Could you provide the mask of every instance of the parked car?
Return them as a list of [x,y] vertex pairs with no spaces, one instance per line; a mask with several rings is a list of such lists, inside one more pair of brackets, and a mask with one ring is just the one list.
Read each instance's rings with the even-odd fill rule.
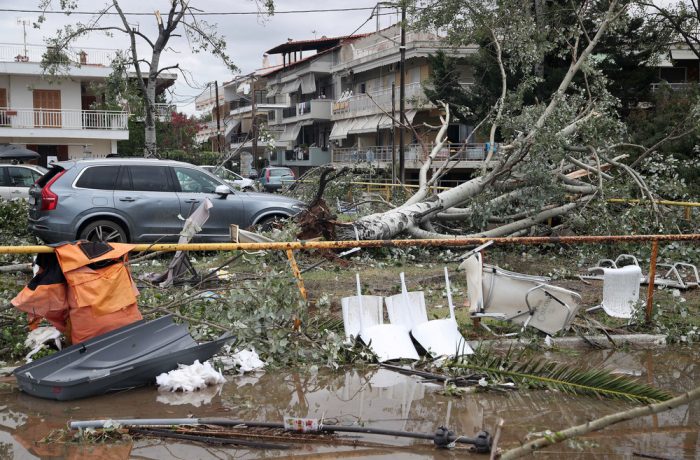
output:
[[295,179],[293,171],[287,167],[266,167],[262,169],[260,177],[260,183],[263,189],[270,192],[279,190],[285,185],[291,184]]
[[258,177],[259,175],[257,170],[253,168],[249,169],[248,178],[255,180],[259,178]]
[[207,197],[213,204],[208,221],[194,240],[214,242],[230,241],[230,224],[236,224],[243,228],[255,225],[265,226],[276,220],[290,217],[303,209],[303,203],[286,197],[262,193],[236,191],[219,178],[196,166],[170,160],[112,158],[99,160],[77,160],[57,163],[30,188],[29,230],[48,243],[78,239],[131,242],[176,241],[183,224],[182,216],[186,217]]
[[237,189],[244,191],[256,191],[256,183],[254,180],[242,177],[234,172],[222,167],[212,166],[201,166],[201,168],[215,175],[230,185]]
[[29,199],[29,189],[41,176],[45,174],[48,170],[42,166],[25,164],[0,164],[0,197],[7,200],[15,198],[20,198]]

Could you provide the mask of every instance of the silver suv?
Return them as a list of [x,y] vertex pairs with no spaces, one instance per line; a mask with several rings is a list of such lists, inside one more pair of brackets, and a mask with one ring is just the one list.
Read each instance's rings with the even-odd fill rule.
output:
[[235,191],[221,179],[193,165],[174,161],[142,159],[103,159],[70,161],[57,163],[29,189],[29,230],[48,243],[79,239],[131,242],[176,241],[184,220],[207,196],[213,204],[209,219],[194,240],[214,242],[230,241],[230,224],[238,224],[242,229],[255,225],[265,226],[274,221],[292,216],[303,209],[303,203],[283,196],[261,193]]

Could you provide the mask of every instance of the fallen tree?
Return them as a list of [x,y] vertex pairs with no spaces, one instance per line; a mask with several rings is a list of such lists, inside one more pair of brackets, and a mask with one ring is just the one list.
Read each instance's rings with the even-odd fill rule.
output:
[[[436,159],[447,141],[446,134],[451,118],[450,103],[441,101],[442,115],[435,142],[429,147],[424,145],[424,162],[418,175],[419,187],[415,194],[395,208],[361,217],[349,224],[339,224],[337,236],[346,239],[390,239],[402,234],[420,238],[452,238],[458,236],[498,237],[525,234],[541,223],[560,216],[568,215],[606,197],[606,188],[625,182],[636,186],[636,196],[653,201],[655,196],[640,173],[624,162],[632,152],[644,158],[669,140],[698,131],[697,124],[700,106],[697,101],[684,121],[687,130],[676,126],[650,148],[630,143],[625,125],[615,109],[618,102],[608,91],[605,77],[596,67],[596,49],[602,38],[625,17],[630,3],[613,0],[601,12],[586,2],[577,3],[570,22],[557,26],[554,46],[537,39],[538,8],[524,11],[522,1],[476,2],[468,0],[432,1],[416,13],[419,27],[447,30],[452,43],[465,45],[487,35],[485,49],[497,65],[501,88],[499,96],[474,130],[488,133],[488,151],[484,166],[478,174],[447,190],[435,194],[434,187],[456,166],[460,151],[438,166]],[[553,47],[566,54],[569,63],[556,87],[546,100],[525,103],[522,95],[538,82],[538,64]],[[651,212],[657,222],[659,210],[652,204]],[[520,77],[513,83],[513,75]]]

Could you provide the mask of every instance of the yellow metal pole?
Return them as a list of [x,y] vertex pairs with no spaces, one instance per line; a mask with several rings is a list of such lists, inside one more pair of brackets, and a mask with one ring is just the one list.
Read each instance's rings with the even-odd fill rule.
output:
[[647,323],[650,323],[652,321],[653,311],[653,298],[655,285],[654,284],[655,276],[656,272],[656,268],[658,253],[658,240],[654,240],[652,244],[652,249],[650,262],[649,275],[647,297],[646,313],[645,318]]
[[308,300],[308,296],[300,270],[295,259],[293,250],[287,250],[286,254],[289,261],[292,272],[297,281],[297,285],[301,295],[304,300]]
[[690,220],[691,219],[691,215],[692,207],[690,206],[685,206],[685,211],[684,216],[686,220]]
[[[509,237],[487,238],[478,237],[439,239],[376,240],[316,241],[303,241],[256,243],[196,243],[182,244],[172,243],[150,244],[135,244],[133,250],[138,252],[143,251],[153,252],[162,251],[172,252],[177,251],[236,251],[283,250],[328,249],[347,249],[357,247],[363,248],[380,247],[460,247],[483,244],[491,240],[495,244],[559,244],[563,245],[584,244],[597,244],[613,242],[683,241],[700,241],[700,234],[686,234],[672,235],[624,235],[602,236],[570,236],[548,237]],[[54,247],[35,245],[33,246],[0,246],[0,254],[25,254],[50,253],[54,251]]]

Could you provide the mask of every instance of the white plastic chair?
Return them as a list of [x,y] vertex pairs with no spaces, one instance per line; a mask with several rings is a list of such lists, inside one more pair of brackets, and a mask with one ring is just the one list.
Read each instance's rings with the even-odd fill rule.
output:
[[636,306],[639,300],[640,282],[642,277],[641,272],[641,268],[637,265],[629,265],[621,268],[597,268],[596,271],[601,271],[603,279],[603,302],[599,305],[586,310],[590,312],[601,307],[609,316],[628,319],[632,317]]

